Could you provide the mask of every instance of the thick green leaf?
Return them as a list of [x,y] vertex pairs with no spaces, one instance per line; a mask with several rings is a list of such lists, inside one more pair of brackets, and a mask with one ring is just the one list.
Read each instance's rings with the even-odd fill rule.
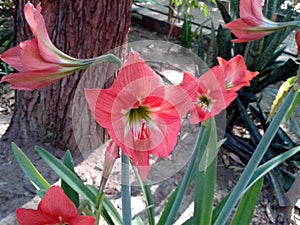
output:
[[191,18],[186,14],[184,14],[184,22],[182,26],[181,36],[181,40],[182,46],[189,48],[192,46],[192,40],[191,36],[192,34],[191,27],[192,23],[191,22]]
[[180,184],[173,192],[169,198],[167,204],[165,206],[161,216],[157,224],[158,225],[165,225],[166,222],[168,218],[168,214],[169,215],[177,195]]
[[273,169],[282,163],[289,158],[296,154],[300,151],[300,146],[299,146],[291,149],[271,159],[267,162],[257,168],[250,181],[246,190],[250,187],[258,180]]
[[212,119],[208,121],[210,125],[209,128],[209,138],[207,139],[207,143],[202,146],[199,150],[199,159],[200,163],[197,172],[196,170],[194,201],[194,225],[204,225],[211,224],[212,216],[216,178],[217,160],[217,152],[218,148],[217,143],[217,134],[215,121]]
[[269,146],[272,140],[277,132],[282,120],[286,115],[286,108],[293,102],[295,98],[297,93],[292,89],[283,102],[277,113],[274,118],[271,122],[269,127],[265,133],[249,161],[242,174],[239,180],[233,190],[231,195],[229,197],[220,213],[215,221],[215,225],[221,225],[225,224],[232,211],[242,195],[245,189],[248,185],[259,163],[263,157]]
[[216,161],[216,157],[207,168],[206,171],[202,172],[198,172],[198,174],[196,174],[195,191],[194,196],[194,225],[198,224],[200,225],[204,225],[211,224],[213,207],[215,189],[216,177],[217,159]]
[[[251,188],[255,183],[272,170],[279,165],[289,158],[296,154],[300,151],[300,146],[292,148],[288,151],[281,154],[273,158],[267,162],[257,168],[248,184],[247,188],[245,188],[244,192],[245,192]],[[215,208],[213,212],[212,223],[213,224],[218,216],[229,197],[230,193],[228,193],[224,198]]]
[[294,101],[290,107],[287,114],[286,118],[285,118],[287,122],[289,119],[290,119],[292,114],[295,110],[298,105],[298,104],[300,100],[300,90],[298,90],[298,93]]
[[222,3],[221,1],[216,1],[218,8],[220,11],[223,19],[225,23],[229,23],[231,20],[231,18],[227,10],[226,9],[226,8]]
[[270,69],[271,70],[261,75],[264,75],[257,85],[256,85],[255,89],[253,89],[255,93],[259,93],[260,92],[271,84],[278,83],[276,82],[284,81],[288,79],[293,76],[295,76],[299,66],[294,60],[290,59],[289,59],[282,65],[283,64],[278,64],[278,66],[276,66]]
[[[66,194],[76,206],[77,208],[79,205],[79,196],[77,192],[71,187],[62,179],[61,184],[62,189],[63,189]],[[68,149],[65,154],[63,163],[64,163],[65,167],[66,166],[76,175],[75,173],[73,161],[70,151]]]
[[275,12],[276,12],[278,4],[278,0],[267,0],[265,6],[263,8],[263,12],[267,18],[271,19]]
[[[161,225],[172,225],[174,222],[177,213],[179,208],[185,192],[191,181],[193,176],[193,172],[194,172],[196,168],[201,170],[201,168],[205,168],[205,165],[209,165],[207,164],[196,163],[196,159],[199,159],[199,155],[200,149],[202,149],[206,147],[210,136],[211,127],[214,120],[213,117],[200,127],[199,133],[197,139],[196,145],[188,165],[187,169],[183,178],[182,181],[178,187],[178,191],[175,196],[175,198],[170,210],[168,209],[169,212],[166,219],[164,217],[165,223],[161,223]],[[211,158],[212,160],[215,158]]]
[[234,13],[236,18],[240,17],[239,16],[239,6],[240,0],[230,0],[230,5],[231,9]]
[[214,223],[217,218],[219,214],[223,208],[229,197],[231,193],[230,191],[221,201],[214,209],[212,215],[212,220],[211,224],[215,224]]
[[217,38],[218,43],[218,47],[219,53],[218,51],[218,56],[224,58],[222,59],[230,60],[230,59],[232,56],[231,49],[232,51],[231,33],[229,29],[224,29],[221,25],[218,27]]
[[277,199],[279,207],[285,207],[289,205],[290,203],[290,202],[286,195],[281,181],[280,180],[280,176],[282,176],[281,172],[280,174],[275,173],[273,169],[269,174],[272,182],[272,186],[276,194]]
[[211,25],[210,42],[211,40],[208,50],[207,55],[206,62],[209,68],[217,64],[218,48],[218,43],[214,26],[213,21],[211,21]]
[[[247,66],[248,69],[252,71],[256,71],[257,69],[257,65],[259,58],[260,55],[263,48],[264,39],[260,39],[255,41],[249,42],[247,43],[246,48],[244,55],[245,62]],[[252,82],[253,84],[253,81]]]
[[56,158],[50,153],[46,150],[38,146],[35,148],[38,153],[41,157],[52,170],[62,179],[79,194],[87,200],[94,206],[95,206],[96,197],[83,183],[71,170],[60,161]]
[[137,178],[139,184],[141,188],[143,194],[146,201],[147,211],[148,217],[148,221],[149,225],[154,225],[155,223],[155,221],[154,216],[155,218],[154,209],[154,204],[151,192],[149,185],[145,182],[143,182],[137,171],[136,167],[132,166],[133,169]]
[[260,195],[262,186],[263,184],[263,178],[261,178],[244,194],[237,208],[237,210],[231,223],[231,225],[249,225],[251,221],[255,207]]
[[41,189],[44,190],[49,190],[47,189],[51,186],[50,185],[46,180],[39,172],[20,148],[14,143],[11,144],[11,145],[14,155],[20,166],[26,175],[30,180],[37,190]]
[[[121,225],[122,223],[122,219],[118,211],[117,210],[108,198],[104,195],[103,196],[103,205],[102,209],[101,214],[106,221],[107,222],[111,225],[114,225],[113,221],[110,216],[111,214],[113,218],[114,218],[117,223]],[[87,187],[95,196],[98,194],[98,190],[93,186],[89,185],[87,185]]]
[[271,62],[274,53],[281,43],[282,41],[282,36],[284,35],[284,31],[281,31],[274,34],[272,34],[272,36],[267,38],[272,38],[270,44],[266,47],[264,46],[265,49],[260,53],[258,60],[259,58],[258,63],[256,68],[258,71],[262,71],[265,68],[267,64]]

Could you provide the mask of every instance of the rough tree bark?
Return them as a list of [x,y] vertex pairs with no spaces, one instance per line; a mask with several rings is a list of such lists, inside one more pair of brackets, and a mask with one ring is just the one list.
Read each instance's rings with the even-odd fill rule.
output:
[[[47,0],[33,0],[32,2],[35,6],[41,1],[42,7],[42,13],[45,19],[50,38],[59,49],[72,56],[78,58],[89,58],[104,54],[110,50],[125,43],[126,43],[131,17],[131,0],[74,0],[70,1],[66,0],[52,1]],[[62,149],[69,149],[76,153],[77,145],[74,137],[72,125],[72,101],[84,70],[58,82],[48,87],[33,92],[25,91],[17,91],[15,110],[10,127],[2,140],[7,141],[16,140],[21,145],[29,141],[43,142],[48,141],[53,146]],[[23,8],[27,0],[16,0],[16,44],[33,37],[24,18]],[[97,83],[100,87],[104,85],[102,80]],[[88,126],[91,120],[86,120],[84,125]]]

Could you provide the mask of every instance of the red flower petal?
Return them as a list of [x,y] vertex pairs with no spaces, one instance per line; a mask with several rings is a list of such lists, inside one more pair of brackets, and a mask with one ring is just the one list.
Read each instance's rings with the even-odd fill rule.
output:
[[46,215],[52,216],[57,218],[61,217],[63,221],[67,221],[68,218],[77,217],[79,217],[77,213],[77,209],[75,205],[73,203],[66,195],[63,190],[63,189],[58,186],[52,186],[47,192],[44,197],[39,204],[38,209]]
[[52,68],[45,71],[33,71],[23,72],[19,73],[9,74],[3,77],[2,76],[1,82],[7,82],[11,83],[11,87],[14,89],[25,90],[33,90],[41,88],[47,86],[52,83],[60,79],[65,75],[58,72],[59,69],[55,67]]
[[66,59],[70,60],[71,57],[68,56],[63,53],[56,48],[51,41],[47,32],[46,25],[43,17],[41,13],[42,8],[41,7],[41,3],[39,3],[35,9],[34,5],[29,2],[25,5],[24,10],[24,12],[26,20],[29,25],[32,32],[37,39],[38,44],[40,53],[41,55],[46,61],[59,64],[63,62],[64,60],[62,59]]
[[149,153],[160,157],[168,157],[172,151],[177,141],[177,136],[181,126],[181,116],[185,115],[192,104],[188,93],[195,87],[195,83],[188,83],[175,86],[165,86],[161,78],[140,58],[139,54],[131,51],[126,62],[121,68],[116,80],[110,88],[104,90],[98,89],[86,90],[85,94],[93,115],[98,123],[105,128],[112,139],[124,152],[128,156],[132,159],[134,165],[138,167],[140,175],[145,178],[149,171]]
[[265,17],[262,12],[262,0],[240,0],[240,18],[225,25],[224,27],[230,29],[233,34],[239,38],[232,40],[234,42],[239,43],[251,41],[259,39],[287,26],[287,24],[283,23],[277,23],[270,20]]
[[95,225],[96,223],[96,219],[94,217],[88,216],[78,216],[80,217],[75,217],[67,220],[66,223],[69,225]]
[[22,208],[18,208],[16,211],[16,216],[18,221],[20,225],[36,225],[53,224],[57,224],[58,222],[58,218],[47,215],[46,215],[42,212],[40,210],[26,209]]
[[241,55],[237,55],[228,61],[225,60],[220,57],[217,58],[220,66],[223,70],[223,75],[225,78],[226,88],[227,90],[236,91],[240,90],[242,87],[246,86],[250,86],[250,82],[253,78],[259,74],[258,72],[252,72],[247,70],[246,65],[244,59]]

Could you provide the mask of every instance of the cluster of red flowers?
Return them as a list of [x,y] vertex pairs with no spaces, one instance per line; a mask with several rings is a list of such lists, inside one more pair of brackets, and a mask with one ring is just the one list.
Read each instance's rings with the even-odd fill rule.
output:
[[[185,73],[182,83],[176,86],[166,86],[162,80],[140,57],[138,53],[132,51],[129,55],[127,60],[121,68],[116,80],[110,88],[86,90],[85,94],[92,113],[97,122],[106,129],[113,142],[108,149],[111,155],[118,156],[119,147],[132,160],[133,164],[137,167],[142,178],[146,180],[150,167],[149,162],[150,154],[159,157],[169,157],[177,141],[177,137],[181,127],[181,118],[190,111],[190,122],[194,124],[215,116],[228,106],[237,95],[236,91],[245,85],[250,85],[249,81],[259,73],[247,71],[245,63],[241,55],[236,56],[229,61],[219,58],[219,64],[197,79],[191,74]],[[13,88],[19,89],[32,90],[46,86],[77,70],[82,69],[83,60],[73,58],[58,50],[49,39],[40,4],[35,8],[31,3],[27,3],[24,9],[25,17],[34,35],[34,39],[26,41],[2,54],[0,58],[20,72],[2,77],[2,82],[6,81],[11,83]],[[115,160],[110,159],[106,166],[111,167]]]
[[[119,155],[119,148],[130,158],[144,181],[147,177],[150,168],[149,159],[151,154],[160,157],[169,157],[177,141],[177,137],[181,127],[181,118],[188,113],[191,124],[202,122],[217,115],[223,110],[235,99],[240,88],[250,85],[249,81],[256,76],[259,72],[251,72],[247,70],[243,57],[238,55],[227,61],[218,57],[219,65],[214,67],[198,78],[188,73],[184,73],[182,82],[178,85],[166,86],[163,81],[146,63],[137,52],[132,51],[121,68],[115,81],[109,89],[90,89],[85,91],[85,95],[90,107],[92,114],[98,123],[106,129],[112,140],[107,150],[112,157],[106,157],[106,168],[108,172]],[[0,58],[20,72],[2,77],[1,82],[10,82],[13,89],[32,90],[44,87],[75,71],[87,67],[92,60],[82,60],[71,57],[57,49],[50,40],[41,11],[40,3],[36,9],[31,3],[27,3],[24,9],[25,17],[35,38],[24,42],[2,54]],[[41,202],[37,210],[23,209],[17,209],[17,217],[21,225],[32,224],[94,224],[95,222],[92,217],[78,216],[76,208],[58,187],[51,187]],[[262,0],[253,1],[249,0],[241,0],[240,7],[240,14],[241,18],[226,25],[237,37],[234,42],[244,42],[258,39],[286,26],[267,19],[262,14]],[[297,44],[299,39],[297,34]]]
[[190,121],[193,125],[215,116],[227,107],[237,96],[236,92],[242,87],[250,85],[249,81],[259,73],[247,71],[245,63],[242,56],[239,55],[227,61],[218,57],[219,65],[214,67],[199,78],[197,78],[190,74],[184,72],[184,77],[181,84],[174,86],[166,86],[160,77],[142,60],[137,52],[131,51],[126,62],[121,68],[115,81],[109,89],[89,89],[85,91],[86,98],[90,106],[93,116],[100,125],[105,128],[115,144],[120,147],[125,154],[130,157],[134,165],[137,167],[142,178],[146,179],[150,168],[149,161],[150,154],[160,157],[169,157],[177,141],[177,137],[181,127],[181,118],[189,112],[190,114]]

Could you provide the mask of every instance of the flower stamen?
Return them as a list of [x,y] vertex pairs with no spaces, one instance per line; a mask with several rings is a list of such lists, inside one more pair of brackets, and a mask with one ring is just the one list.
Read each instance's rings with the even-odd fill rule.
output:
[[149,106],[140,105],[135,108],[131,108],[127,113],[126,123],[127,127],[127,130],[131,130],[132,133],[135,140],[145,140],[149,138],[150,136],[148,122],[152,120],[151,115],[151,113],[148,107]]
[[199,94],[197,100],[197,104],[202,108],[210,112],[211,112],[213,104],[215,101],[215,100],[210,98],[208,95],[204,94]]

